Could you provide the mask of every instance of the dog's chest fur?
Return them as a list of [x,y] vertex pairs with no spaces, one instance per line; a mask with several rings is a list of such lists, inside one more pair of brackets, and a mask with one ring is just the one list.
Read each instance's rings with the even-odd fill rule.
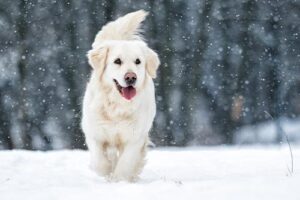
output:
[[109,142],[110,143],[119,143],[121,142],[126,143],[130,138],[130,140],[139,134],[142,127],[142,122],[139,118],[139,110],[144,110],[138,102],[132,102],[114,101],[108,98],[111,95],[107,95],[106,98],[102,96],[97,97],[93,100],[99,104],[94,106],[95,110],[91,110],[91,112],[95,112],[95,117],[93,119],[98,126],[99,134],[95,135],[95,137]]

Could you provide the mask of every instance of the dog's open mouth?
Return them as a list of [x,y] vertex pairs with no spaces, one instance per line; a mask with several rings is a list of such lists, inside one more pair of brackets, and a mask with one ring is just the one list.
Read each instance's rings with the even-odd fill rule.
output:
[[125,99],[130,100],[136,95],[136,90],[133,86],[123,87],[119,84],[117,80],[114,79],[114,81],[116,85],[117,89],[120,93]]

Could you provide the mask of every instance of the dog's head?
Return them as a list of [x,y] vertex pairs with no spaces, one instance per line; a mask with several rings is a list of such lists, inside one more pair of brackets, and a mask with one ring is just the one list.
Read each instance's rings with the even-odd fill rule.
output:
[[114,89],[123,97],[128,100],[131,100],[142,88],[147,77],[156,78],[156,71],[160,63],[158,56],[155,52],[151,49],[142,41],[105,41],[92,49],[88,52],[88,56],[89,62],[92,67],[97,72],[100,80],[105,82],[105,84]]

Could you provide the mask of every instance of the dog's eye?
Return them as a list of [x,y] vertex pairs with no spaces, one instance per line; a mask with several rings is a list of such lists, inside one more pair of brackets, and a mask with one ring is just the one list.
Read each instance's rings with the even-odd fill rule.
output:
[[116,58],[118,59],[115,59],[114,63],[120,65],[122,64],[122,62],[120,58]]
[[141,63],[140,59],[136,59],[135,61],[135,65],[136,63],[137,65]]

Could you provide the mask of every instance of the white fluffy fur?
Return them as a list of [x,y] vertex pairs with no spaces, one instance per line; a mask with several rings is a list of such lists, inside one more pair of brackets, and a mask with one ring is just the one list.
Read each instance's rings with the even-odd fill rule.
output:
[[118,18],[118,20],[106,24],[96,36],[95,40],[92,46],[94,47],[101,42],[107,40],[142,40],[142,36],[140,34],[141,31],[140,26],[141,22],[145,19],[145,17],[149,14],[143,10],[138,10],[140,11],[133,12],[126,15],[122,17]]
[[[147,14],[145,11],[141,10],[126,15],[116,20],[105,25],[97,35],[90,51],[88,53],[89,62],[93,69],[92,75],[86,89],[83,104],[83,109],[82,128],[85,134],[87,143],[91,157],[90,167],[100,175],[107,177],[115,181],[122,180],[135,181],[144,164],[144,159],[146,152],[148,137],[148,133],[152,125],[156,110],[154,90],[154,85],[152,80],[156,75],[156,71],[159,65],[159,59],[156,53],[147,46],[140,35],[139,25],[145,18]],[[134,72],[137,76],[137,81],[135,87],[137,92],[135,97],[130,100],[123,98],[117,89],[113,79],[117,80],[121,86],[125,87],[124,76],[126,72]],[[114,59],[119,58],[123,61],[121,66],[115,64]],[[138,58],[142,61],[138,66],[134,62]]]

